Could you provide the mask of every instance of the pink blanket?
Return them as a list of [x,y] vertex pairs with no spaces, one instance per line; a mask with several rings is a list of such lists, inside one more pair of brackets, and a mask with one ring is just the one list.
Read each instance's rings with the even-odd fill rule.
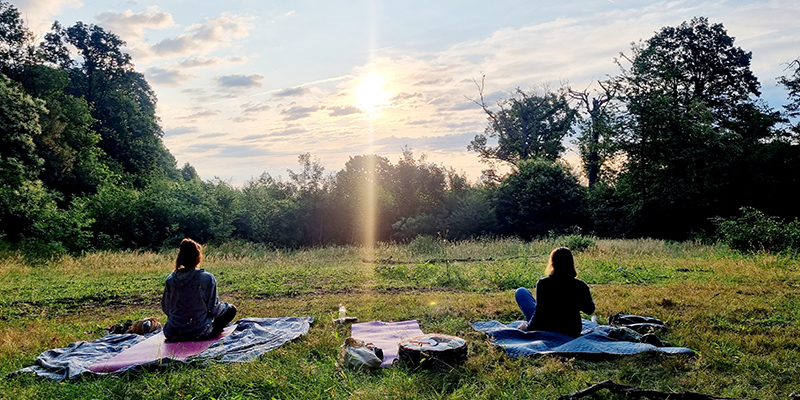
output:
[[376,321],[352,324],[352,337],[375,345],[383,350],[384,358],[381,367],[385,368],[391,366],[394,359],[398,358],[399,346],[399,342],[403,339],[418,336],[423,334],[416,320],[411,321],[391,322]]
[[235,325],[230,325],[220,334],[214,338],[202,341],[176,342],[165,342],[165,336],[160,332],[145,340],[123,351],[114,357],[104,360],[98,362],[89,366],[89,370],[96,373],[103,373],[114,372],[125,367],[133,365],[138,365],[167,358],[174,360],[182,361],[192,356],[196,355],[209,348],[212,343],[227,336],[235,329]]

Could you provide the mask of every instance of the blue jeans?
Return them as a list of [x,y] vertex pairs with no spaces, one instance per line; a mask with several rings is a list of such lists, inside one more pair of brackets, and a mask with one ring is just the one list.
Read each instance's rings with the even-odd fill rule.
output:
[[536,301],[532,293],[526,288],[522,287],[516,290],[515,295],[516,302],[523,313],[526,321],[530,324],[533,317],[536,311]]

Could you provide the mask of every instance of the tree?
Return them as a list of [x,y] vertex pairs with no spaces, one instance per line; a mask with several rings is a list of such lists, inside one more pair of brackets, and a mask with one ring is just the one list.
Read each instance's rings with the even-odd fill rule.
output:
[[[69,72],[70,80],[67,93],[77,97],[84,97],[91,107],[94,122],[91,128],[101,135],[100,147],[112,160],[111,167],[118,172],[126,174],[137,187],[144,187],[150,173],[156,172],[177,180],[180,176],[173,158],[161,141],[162,133],[158,118],[155,113],[157,100],[154,92],[141,73],[134,71],[130,55],[121,50],[126,43],[114,34],[106,31],[101,27],[80,22],[66,29],[56,22],[40,47],[42,55],[46,61]],[[70,53],[71,48],[77,49],[77,58]]]
[[18,72],[17,78],[29,95],[43,100],[46,111],[40,115],[41,134],[35,140],[37,153],[44,161],[44,167],[39,177],[47,187],[64,194],[66,200],[71,200],[72,196],[96,192],[97,186],[111,179],[113,175],[104,162],[105,153],[97,146],[102,137],[91,129],[94,122],[87,102],[83,99],[64,93],[69,81],[68,72],[42,65],[30,64]]
[[608,111],[608,106],[615,96],[616,89],[609,83],[597,82],[604,91],[593,98],[586,89],[581,92],[570,90],[570,97],[578,101],[583,107],[584,112],[588,115],[588,120],[581,121],[581,133],[577,140],[581,157],[587,174],[589,189],[593,188],[598,180],[601,169],[607,158],[611,157],[616,152],[612,140],[616,130],[614,126],[614,118]]
[[784,76],[780,77],[779,81],[788,91],[789,104],[784,106],[787,117],[795,119],[795,123],[792,128],[796,136],[800,136],[800,109],[800,58],[797,59],[792,61],[788,64],[787,69],[791,69],[794,68],[794,72],[789,76]]
[[[375,241],[389,240],[391,236],[391,224],[397,220],[396,207],[397,201],[391,189],[391,179],[393,167],[387,158],[374,155],[357,155],[349,158],[343,169],[337,172],[333,178],[331,193],[331,207],[329,216],[331,223],[331,232],[328,236],[338,243],[367,243],[371,236],[366,233],[372,230]],[[375,211],[370,216],[369,210]]]
[[33,47],[31,43],[33,39],[33,34],[26,28],[18,10],[7,2],[0,0],[0,71],[7,75],[12,74],[21,65],[23,65],[33,57]]
[[[623,72],[613,80],[628,116],[625,131],[617,138],[617,144],[624,152],[627,160],[616,189],[627,196],[639,235],[684,239],[689,232],[709,228],[708,218],[723,210],[735,211],[740,205],[741,194],[734,191],[736,183],[748,180],[747,156],[776,133],[770,128],[775,122],[774,113],[752,100],[758,93],[759,84],[749,68],[751,54],[736,46],[721,24],[710,24],[706,18],[696,18],[675,28],[665,27],[653,37],[632,47],[632,57],[622,56],[618,62]],[[628,70],[622,66],[622,61],[631,62]]]
[[631,62],[631,67],[627,71],[623,69],[622,80],[626,82],[625,95],[631,99],[643,95],[650,98],[655,93],[672,98],[686,108],[698,100],[711,110],[715,119],[725,120],[738,104],[747,103],[751,95],[760,96],[760,84],[750,69],[751,54],[734,45],[734,38],[728,35],[722,24],[710,24],[707,18],[699,17],[675,27],[665,27],[653,37],[632,47],[632,59],[622,54],[621,58]]
[[501,233],[509,235],[516,235],[528,239],[546,235],[551,232],[566,233],[583,222],[585,194],[584,189],[565,164],[544,159],[531,159],[518,163],[518,169],[505,178],[495,194],[496,213]]
[[39,115],[45,112],[43,101],[33,98],[25,93],[18,84],[14,83],[4,75],[0,74],[0,143],[0,187],[7,187],[12,190],[20,186],[23,181],[35,180],[40,172],[43,161],[36,153],[35,141],[41,134]]
[[[479,86],[480,100],[474,102],[482,107],[488,118],[489,122],[484,134],[476,135],[469,145],[468,150],[477,152],[484,161],[503,161],[515,164],[522,160],[537,157],[555,160],[565,151],[562,141],[569,134],[577,112],[571,108],[563,92],[555,93],[545,89],[543,93],[527,93],[517,88],[515,95],[497,103],[499,110],[493,112],[485,102],[483,91],[483,81]],[[488,142],[489,138],[496,138],[498,142],[497,146],[491,146]]]
[[447,186],[446,171],[440,166],[427,162],[424,153],[419,159],[415,159],[412,151],[406,147],[397,165],[393,167],[390,188],[396,201],[396,219],[392,224],[395,239],[408,240],[422,234],[427,235],[434,235],[443,231],[446,210],[444,207],[445,193]]

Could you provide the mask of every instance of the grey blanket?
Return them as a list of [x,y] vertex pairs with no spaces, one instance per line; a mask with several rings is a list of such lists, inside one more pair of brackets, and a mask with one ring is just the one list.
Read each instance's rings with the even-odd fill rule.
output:
[[[213,343],[208,349],[182,362],[212,361],[227,362],[247,362],[298,337],[308,333],[313,317],[280,317],[278,318],[245,318],[237,321],[235,330],[229,335]],[[84,374],[96,374],[88,369],[92,364],[113,357],[128,348],[158,333],[157,331],[144,336],[133,334],[111,334],[89,342],[83,341],[71,343],[66,347],[48,350],[39,355],[35,365],[12,372],[11,375],[30,373],[58,381],[75,378]],[[134,370],[150,365],[167,366],[180,361],[162,359],[142,364],[134,365],[116,371],[116,373]]]
[[507,324],[503,324],[497,321],[478,321],[470,324],[476,330],[487,334],[490,338],[491,343],[502,347],[508,355],[515,357],[537,355],[552,354],[570,356],[587,356],[596,357],[628,355],[651,351],[673,354],[683,354],[694,355],[691,349],[680,347],[658,347],[648,344],[617,340],[609,337],[608,333],[615,328],[607,325],[600,325],[588,320],[582,320],[583,326],[581,335],[577,338],[556,332],[536,331],[523,331],[518,328],[524,321],[517,321]]

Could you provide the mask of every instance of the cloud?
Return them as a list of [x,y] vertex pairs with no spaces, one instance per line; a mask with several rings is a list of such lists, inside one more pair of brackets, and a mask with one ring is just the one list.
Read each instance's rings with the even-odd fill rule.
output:
[[[441,110],[459,111],[468,110],[480,110],[481,106],[471,101],[464,101],[450,107],[446,108],[442,108]],[[487,101],[487,105],[494,104],[494,102]]]
[[328,115],[333,117],[338,116],[342,116],[354,114],[359,114],[363,112],[362,110],[357,107],[353,106],[332,106],[334,107],[327,107],[332,110]]
[[414,150],[425,151],[458,151],[466,153],[466,147],[478,132],[465,132],[467,133],[451,134],[439,136],[407,137],[398,137],[394,136],[386,137],[376,140],[375,144],[381,146],[385,149],[390,151],[399,149],[408,146]]
[[253,135],[247,135],[240,139],[243,141],[252,141],[267,138],[271,135],[268,134],[257,134]]
[[415,93],[401,92],[391,98],[390,101],[394,102],[396,101],[412,99],[419,98],[423,98],[422,94],[417,92]]
[[194,119],[210,117],[216,116],[220,114],[220,110],[216,110],[199,107],[195,107],[193,113],[186,116],[176,118],[183,119]]
[[308,130],[304,128],[298,127],[291,127],[283,130],[260,134],[248,135],[240,139],[243,141],[251,141],[270,138],[275,138],[295,135],[308,132]]
[[131,10],[120,12],[106,11],[95,16],[97,23],[106,29],[116,34],[126,41],[140,42],[144,37],[144,33],[145,29],[163,29],[176,26],[171,14],[159,11],[158,6],[150,6],[143,12],[135,13]]
[[228,64],[238,64],[247,62],[247,57],[239,56],[227,56],[223,58],[217,57],[207,57],[202,56],[198,57],[194,57],[183,60],[178,65],[182,68],[205,68],[225,65]]
[[437,120],[428,119],[426,120],[419,120],[407,122],[404,124],[409,125],[426,125],[438,122]]
[[248,88],[261,87],[265,77],[258,74],[248,75],[234,74],[232,75],[224,75],[216,78],[218,84],[223,87],[230,88]]
[[226,133],[207,133],[209,134],[205,134],[197,136],[198,139],[207,139],[221,137],[228,136],[228,134]]
[[218,149],[221,145],[218,143],[196,143],[189,146],[184,149],[184,153],[193,154],[202,153],[206,153],[212,150]]
[[437,86],[445,84],[452,82],[453,79],[448,77],[444,77],[442,78],[438,78],[431,80],[425,81],[421,81],[413,84],[413,86]]
[[242,109],[245,114],[258,113],[269,110],[272,108],[264,102],[255,103],[251,102],[248,102],[241,105]]
[[207,54],[215,49],[232,45],[234,39],[247,37],[252,26],[251,22],[253,17],[236,15],[225,12],[216,18],[208,18],[203,23],[190,25],[183,34],[173,38],[166,38],[151,46],[150,50],[155,57],[171,57],[188,56],[194,54]]
[[197,77],[196,75],[189,73],[185,73],[179,70],[155,67],[151,67],[146,70],[145,74],[149,83],[159,84],[169,86],[177,86],[182,84]]
[[274,97],[282,98],[285,97],[297,97],[302,96],[310,92],[308,89],[300,87],[293,88],[289,88],[283,89],[274,94]]
[[182,135],[189,133],[193,133],[198,131],[198,128],[193,126],[177,126],[179,127],[172,128],[164,131],[164,137],[172,137]]
[[308,130],[304,128],[290,128],[280,131],[276,131],[271,133],[270,136],[275,137],[289,136],[308,132]]
[[320,110],[320,108],[315,106],[309,107],[305,107],[295,106],[290,108],[282,110],[279,115],[285,115],[284,120],[289,121],[305,118],[310,116],[312,112]]
[[232,145],[230,146],[223,146],[215,156],[215,157],[228,158],[244,158],[259,157],[271,154],[265,149],[248,145]]
[[248,122],[256,121],[258,119],[251,117],[244,117],[240,116],[238,117],[234,117],[229,120],[231,120],[237,123],[241,123]]
[[26,21],[28,28],[32,30],[35,35],[42,35],[49,31],[54,21],[53,16],[59,15],[64,8],[72,8],[77,9],[82,7],[83,3],[79,0],[15,0],[12,5],[21,13],[21,17]]

